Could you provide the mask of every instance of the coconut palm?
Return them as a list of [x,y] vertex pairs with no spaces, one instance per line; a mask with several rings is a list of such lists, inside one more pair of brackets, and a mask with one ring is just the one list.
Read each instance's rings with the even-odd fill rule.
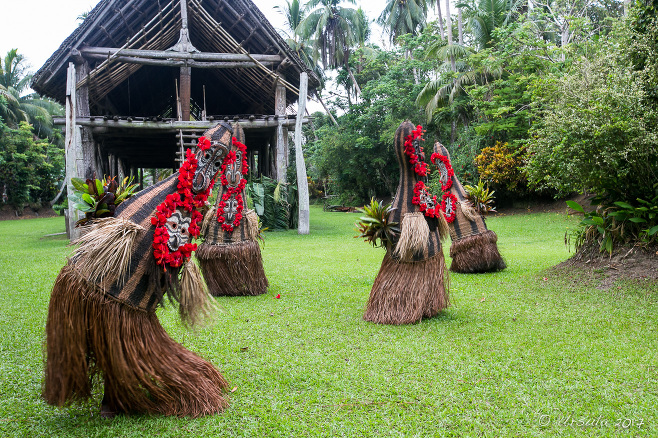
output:
[[494,47],[495,43],[493,36],[493,30],[498,27],[504,26],[514,21],[518,15],[520,9],[527,5],[527,0],[471,0],[473,1],[463,2],[456,5],[459,8],[463,9],[467,19],[467,27],[470,32],[478,48]]
[[424,107],[428,120],[431,120],[435,110],[442,105],[451,103],[464,91],[467,86],[484,82],[488,80],[501,77],[503,68],[492,69],[488,67],[483,67],[479,69],[473,69],[468,60],[472,51],[466,47],[457,44],[447,45],[436,44],[429,47],[427,57],[442,59],[443,63],[439,68],[437,79],[428,82],[418,95],[416,103]]
[[425,27],[428,5],[427,0],[388,0],[386,6],[377,20],[378,24],[382,25],[389,35],[391,43],[401,35],[409,34],[416,35]]
[[26,72],[28,67],[25,62],[24,56],[18,53],[17,49],[11,49],[0,63],[0,117],[10,126],[17,126],[19,122],[24,121],[31,123],[37,135],[43,137],[52,136],[52,114],[62,114],[62,106],[49,99],[40,97],[37,93],[23,94],[28,90],[32,75]]
[[[296,29],[303,39],[312,40],[312,44],[315,60],[320,60],[325,68],[335,69],[343,66],[348,72],[356,89],[360,94],[360,90],[349,66],[349,57],[353,47],[359,43],[358,38],[363,34],[362,28],[368,24],[363,22],[357,10],[340,6],[341,0],[310,0],[306,6],[305,10],[307,14]],[[348,3],[355,4],[355,0],[344,0]]]
[[336,121],[323,101],[320,93],[326,82],[326,75],[324,71],[314,58],[314,52],[312,46],[301,40],[300,36],[297,30],[304,17],[304,8],[299,0],[285,0],[285,6],[274,6],[275,9],[284,16],[285,24],[287,28],[282,30],[286,38],[287,43],[297,54],[307,67],[313,71],[320,80],[320,86],[316,91],[315,96],[322,105],[329,116],[333,123],[337,125]]

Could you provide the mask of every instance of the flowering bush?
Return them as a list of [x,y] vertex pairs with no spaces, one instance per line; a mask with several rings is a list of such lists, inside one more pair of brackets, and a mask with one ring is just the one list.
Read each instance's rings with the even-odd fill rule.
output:
[[525,148],[521,148],[516,151],[510,149],[508,143],[496,142],[494,146],[484,148],[475,160],[480,176],[484,181],[498,185],[510,191],[523,191],[527,181],[527,176],[524,169],[525,163]]

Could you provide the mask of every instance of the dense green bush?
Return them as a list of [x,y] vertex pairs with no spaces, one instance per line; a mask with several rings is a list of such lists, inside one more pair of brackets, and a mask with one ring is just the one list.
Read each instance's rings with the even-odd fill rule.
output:
[[629,35],[626,27],[620,26],[617,31],[603,41],[597,51],[576,61],[568,74],[549,74],[535,83],[535,95],[541,105],[540,117],[533,130],[533,138],[529,143],[529,159],[527,168],[530,182],[536,188],[554,191],[558,196],[585,190],[598,194],[602,204],[611,204],[616,201],[634,202],[636,198],[649,199],[653,198],[653,183],[657,181],[658,161],[656,122],[656,114],[653,109],[643,104],[646,95],[641,83],[637,81],[627,62],[626,56],[629,43]]
[[37,139],[33,133],[32,126],[22,121],[17,129],[12,129],[0,122],[0,192],[6,193],[6,200],[2,201],[12,206],[16,211],[21,212],[28,204],[36,208],[48,204],[55,196],[64,177],[64,152],[62,148],[52,144],[46,140]]

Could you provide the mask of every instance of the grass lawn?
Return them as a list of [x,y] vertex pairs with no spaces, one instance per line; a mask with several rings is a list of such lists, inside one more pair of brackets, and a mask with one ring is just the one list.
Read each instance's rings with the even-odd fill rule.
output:
[[0,221],[0,436],[52,437],[69,436],[245,436],[326,437],[451,436],[529,437],[540,436],[658,436],[658,331],[658,288],[655,283],[623,282],[601,291],[589,277],[572,271],[546,271],[569,256],[563,242],[564,230],[578,221],[565,215],[544,213],[491,218],[487,223],[499,236],[499,247],[509,266],[504,272],[481,275],[451,274],[451,307],[434,318],[409,326],[382,326],[362,321],[363,309],[384,253],[352,237],[356,214],[328,213],[311,209],[311,236],[299,236],[294,232],[267,233],[263,254],[271,291],[260,297],[216,299],[222,308],[213,324],[193,332],[185,331],[171,305],[158,311],[164,327],[175,339],[218,366],[234,388],[227,412],[195,420],[144,416],[120,417],[106,422],[98,416],[99,394],[90,404],[59,409],[47,405],[38,397],[43,378],[42,345],[50,288],[70,249],[64,237],[42,237],[65,229],[63,218]]

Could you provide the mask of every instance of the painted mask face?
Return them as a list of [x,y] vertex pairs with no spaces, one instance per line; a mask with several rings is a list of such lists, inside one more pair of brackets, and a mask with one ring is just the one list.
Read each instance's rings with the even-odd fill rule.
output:
[[220,122],[219,124],[205,132],[204,136],[210,141],[211,147],[205,150],[198,150],[196,156],[198,164],[192,183],[192,189],[194,193],[201,193],[207,190],[211,182],[216,176],[222,165],[225,157],[231,149],[233,131],[231,126],[224,122]]
[[223,161],[227,154],[229,149],[227,145],[219,143],[217,145],[213,144],[210,149],[200,150],[197,153],[198,166],[193,179],[192,188],[195,193],[199,193],[203,192],[209,187],[210,183],[215,177],[221,168]]
[[440,181],[442,185],[446,185],[449,179],[448,170],[444,162],[440,160],[436,160],[436,163],[438,170],[440,178]]
[[415,139],[414,138],[413,143],[412,142],[415,152],[415,153],[419,158],[421,161],[425,161],[425,157],[423,149],[421,146],[420,137]]
[[241,150],[237,148],[233,148],[236,154],[236,160],[232,163],[227,166],[225,173],[226,178],[228,182],[229,186],[234,187],[238,186],[243,176],[241,172],[243,154]]
[[183,245],[190,241],[190,235],[188,229],[192,218],[183,216],[183,214],[177,209],[167,220],[165,226],[169,235],[169,239],[167,243],[169,248],[172,252],[176,251]]
[[426,204],[428,209],[434,209],[436,208],[436,204],[435,204],[432,196],[426,189],[422,189],[419,195],[421,204]]
[[233,222],[238,211],[238,202],[233,195],[232,197],[225,201],[225,207],[223,208],[224,216],[229,224]]
[[449,217],[453,215],[455,211],[455,206],[452,199],[448,196],[445,200],[445,214],[448,218]]

